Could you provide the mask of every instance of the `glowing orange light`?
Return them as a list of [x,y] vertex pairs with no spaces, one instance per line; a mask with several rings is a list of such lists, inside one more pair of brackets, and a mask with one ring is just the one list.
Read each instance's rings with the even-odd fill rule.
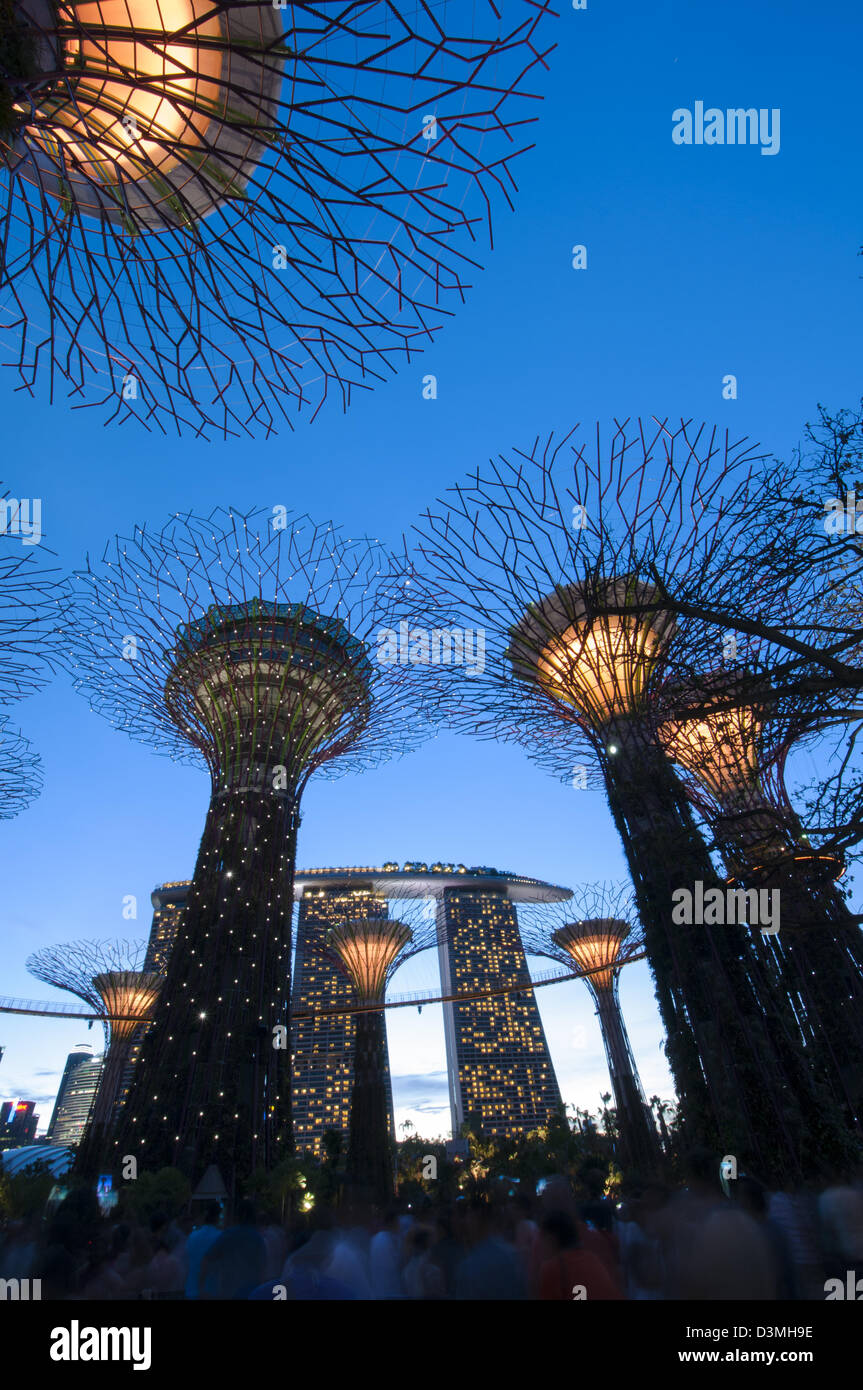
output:
[[742,706],[737,708],[712,712],[700,719],[665,722],[660,729],[660,739],[669,757],[681,767],[697,776],[719,800],[727,800],[755,786],[758,778],[758,745],[762,724],[752,707]]
[[615,919],[596,919],[584,922],[568,924],[551,934],[553,942],[567,952],[580,970],[591,973],[586,975],[587,983],[599,990],[609,990],[613,987],[615,971],[624,941],[630,929],[626,921]]
[[412,932],[404,923],[385,918],[365,918],[344,921],[331,928],[327,935],[328,944],[337,952],[360,998],[369,1002],[383,1000],[388,972],[394,962],[412,939]]
[[[673,619],[661,608],[657,591],[632,579],[609,582],[598,595],[591,595],[588,603],[586,587],[576,584],[558,590],[531,608],[514,632],[508,654],[518,675],[530,677],[555,699],[578,708],[600,726],[616,717],[636,712],[647,680],[673,631]],[[606,611],[606,607],[631,610],[618,613]]]
[[[111,168],[87,163],[87,154],[95,148],[128,173],[149,160],[154,169],[166,172],[178,162],[159,141],[191,147],[198,144],[219,104],[219,80],[225,59],[218,46],[200,46],[200,40],[218,41],[222,32],[217,14],[203,19],[210,7],[205,0],[97,0],[93,3],[59,6],[59,19],[89,32],[86,38],[75,37],[64,44],[68,65],[84,70],[76,85],[76,111],[61,107],[56,111],[57,133],[91,178]],[[185,29],[195,33],[196,44],[165,43],[165,35]],[[128,39],[113,36],[126,30]],[[75,142],[76,135],[85,140],[83,145]]]
[[[63,77],[40,86],[33,117],[29,103],[21,100],[15,109],[28,119],[16,136],[40,151],[44,188],[63,201],[73,200],[84,213],[126,223],[132,231],[155,229],[205,216],[226,197],[239,196],[263,150],[255,131],[271,128],[282,70],[280,57],[254,62],[254,50],[271,52],[283,33],[274,6],[252,4],[220,15],[204,0],[60,0],[47,47],[55,50],[42,63],[63,68]],[[19,0],[22,13],[33,10],[44,33],[45,16],[39,14],[39,0]]]
[[151,1019],[165,977],[155,972],[107,972],[93,977],[93,983],[103,1001],[111,1028],[112,1039],[127,1040],[134,1034],[141,1024]]

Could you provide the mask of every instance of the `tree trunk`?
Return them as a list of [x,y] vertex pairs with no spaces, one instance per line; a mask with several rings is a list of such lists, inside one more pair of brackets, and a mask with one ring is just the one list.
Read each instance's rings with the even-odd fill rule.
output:
[[273,1046],[276,1026],[289,1030],[291,922],[298,802],[286,794],[236,787],[213,796],[188,899],[168,965],[167,976],[118,1127],[114,1155],[135,1154],[149,1169],[176,1165],[194,1182],[214,1163],[231,1191],[257,1168],[269,1168],[291,1149],[290,1049]]
[[605,1047],[618,1117],[622,1155],[622,1165],[627,1171],[647,1177],[656,1173],[659,1163],[659,1149],[656,1129],[639,1086],[628,1038],[616,995],[616,987],[593,991]]
[[347,1184],[351,1199],[359,1203],[385,1207],[392,1202],[394,1194],[393,1174],[390,1153],[386,1077],[387,1045],[383,1010],[366,1010],[357,1014],[354,1054],[354,1075],[350,1114],[347,1165]]
[[622,839],[636,893],[659,1005],[668,1036],[667,1054],[678,1091],[687,1140],[745,1161],[763,1181],[781,1185],[847,1170],[854,1162],[855,1146],[841,1114],[811,1068],[787,995],[770,976],[747,926],[673,925],[674,892],[682,888],[724,888],[693,820],[686,797],[662,749],[634,722],[619,721],[608,733],[608,746],[618,749],[603,756],[610,807]]

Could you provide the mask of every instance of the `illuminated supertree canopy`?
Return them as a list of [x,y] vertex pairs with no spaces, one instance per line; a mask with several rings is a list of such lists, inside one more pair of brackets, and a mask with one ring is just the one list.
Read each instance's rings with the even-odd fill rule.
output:
[[124,941],[81,941],[43,948],[28,959],[27,967],[31,974],[46,983],[73,993],[90,1005],[102,1021],[105,1034],[106,1050],[98,1088],[88,1126],[79,1150],[79,1166],[84,1170],[97,1163],[135,1046],[140,1040],[143,1029],[151,1019],[163,980],[160,974],[140,970],[145,952],[145,943]]
[[[624,964],[644,956],[645,946],[631,885],[626,881],[583,884],[575,889],[571,899],[564,902],[528,903],[521,906],[519,912],[520,931],[528,954],[545,956],[579,972],[590,989],[607,989],[612,987],[617,973]],[[595,924],[598,931],[589,930]]]
[[224,0],[0,0],[0,161],[3,214],[0,340],[23,388],[93,406],[107,419],[135,418],[149,428],[221,435],[267,434],[301,410],[314,414],[331,395],[346,406],[354,389],[369,389],[429,342],[441,321],[463,298],[491,233],[492,207],[513,199],[513,162],[524,149],[536,109],[535,82],[544,63],[545,0],[447,1],[432,8],[371,1],[272,4]]
[[549,957],[581,972],[596,1005],[618,1116],[622,1162],[628,1170],[646,1174],[656,1169],[659,1158],[658,1136],[648,1108],[620,1008],[618,986],[620,971],[627,962],[644,955],[644,940],[629,882],[581,885],[568,903],[527,904],[520,910],[520,929],[527,953]]
[[597,727],[637,710],[646,686],[674,628],[673,618],[662,607],[662,593],[636,579],[625,578],[597,584],[559,586],[552,594],[532,605],[521,622],[513,630],[509,656],[515,673],[540,686],[555,701],[584,710]]
[[[466,732],[520,742],[539,763],[579,787],[591,780],[604,786],[628,861],[667,1037],[667,1052],[690,1133],[701,1142],[746,1152],[760,1173],[800,1175],[803,1136],[821,1134],[810,1159],[830,1172],[854,1161],[846,1122],[806,1058],[796,1016],[761,943],[745,920],[675,926],[672,911],[680,890],[725,889],[656,730],[672,713],[658,693],[727,658],[739,634],[761,633],[766,663],[798,661],[789,611],[797,597],[786,570],[759,566],[756,545],[765,462],[752,445],[701,426],[626,421],[586,438],[577,430],[494,462],[451,490],[417,527],[426,567],[457,603],[464,625],[485,630],[486,670],[452,696],[451,720]],[[794,621],[813,620],[811,603],[794,614]],[[741,705],[739,689],[726,704]]]
[[[561,439],[537,439],[531,451],[516,450],[450,490],[418,529],[427,566],[487,625],[486,641],[495,651],[483,679],[474,681],[452,716],[474,731],[523,743],[552,772],[569,779],[574,757],[584,754],[588,777],[601,772],[595,753],[598,732],[645,710],[654,685],[682,667],[689,673],[686,655],[696,628],[701,648],[711,642],[718,658],[723,649],[724,620],[744,564],[752,562],[734,549],[750,539],[745,525],[757,506],[760,456],[747,440],[734,442],[706,426],[669,428],[664,422],[626,421],[591,441],[576,430]],[[779,594],[764,591],[763,609]],[[702,615],[715,610],[714,623]]]
[[384,996],[388,974],[403,954],[412,937],[411,930],[403,922],[368,918],[349,919],[331,928],[327,934],[329,948],[351,980],[359,999],[364,1003],[380,1002]]
[[[251,721],[272,768],[285,767],[284,786],[302,786],[314,772],[332,778],[363,769],[407,751],[428,736],[432,672],[420,664],[379,659],[386,633],[398,629],[399,621],[433,628],[446,610],[413,577],[413,564],[375,540],[346,538],[338,527],[273,507],[240,512],[217,508],[207,517],[176,515],[156,532],[144,526],[107,544],[101,563],[90,564],[73,579],[74,615],[66,634],[78,689],[115,727],[177,761],[206,766],[215,781],[256,773],[236,755],[235,745],[248,746],[235,731]],[[222,713],[222,694],[231,707],[234,733]]]
[[[715,802],[730,810],[737,804],[748,807],[763,801],[760,791],[759,744],[764,726],[764,714],[753,701],[729,708],[722,708],[715,711],[703,710],[704,699],[700,692],[692,691],[693,702],[702,716],[689,720],[671,719],[660,726],[660,738],[669,756],[678,766],[694,776],[697,786],[703,787]],[[717,672],[710,675],[705,683],[720,697],[724,692],[734,690],[734,672]]]
[[387,1046],[384,1005],[387,986],[394,973],[412,957],[438,944],[439,934],[432,905],[425,900],[396,893],[392,899],[381,894],[363,898],[363,916],[338,918],[322,932],[314,949],[350,980],[359,1009],[355,1016],[354,1065],[351,1098],[346,1178],[352,1199],[383,1206],[392,1201],[394,1170],[389,1138],[387,1091]]
[[[787,760],[796,743],[812,743],[820,732],[818,718],[805,705],[772,699],[768,672],[759,658],[757,643],[749,643],[745,655],[746,666],[707,671],[686,688],[670,686],[661,692],[660,701],[684,716],[660,721],[657,733],[669,757],[677,765],[691,801],[711,823],[722,827],[726,857],[736,845],[735,864],[745,858],[751,870],[806,861],[815,877],[837,876],[843,866],[835,855],[822,854],[806,844],[806,835],[793,809],[784,778]],[[764,670],[760,691],[757,670]]]
[[310,776],[363,769],[408,749],[433,732],[434,677],[427,667],[383,659],[388,635],[400,621],[436,626],[441,611],[422,585],[413,589],[412,566],[375,541],[345,539],[333,525],[318,525],[277,508],[274,513],[215,511],[209,518],[176,517],[156,534],[141,528],[110,546],[101,565],[90,566],[72,583],[78,606],[75,630],[69,635],[79,690],[118,727],[175,758],[205,764],[211,776],[211,799],[198,859],[158,1007],[123,1115],[115,1152],[137,1152],[149,1162],[177,1163],[193,1174],[217,1163],[228,1182],[274,1161],[291,1143],[289,1052],[285,1042],[289,1022],[291,917],[300,796]]
[[145,951],[145,942],[124,940],[96,940],[64,943],[42,948],[28,958],[26,964],[28,971],[42,982],[72,993],[89,1005],[102,1022],[106,1048],[110,1045],[115,1029],[120,1037],[126,1032],[127,1016],[120,1010],[117,993],[102,988],[100,980],[139,972]]

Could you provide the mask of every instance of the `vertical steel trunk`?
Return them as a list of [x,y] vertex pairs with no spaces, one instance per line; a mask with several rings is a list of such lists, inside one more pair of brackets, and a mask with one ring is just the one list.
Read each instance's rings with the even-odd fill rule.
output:
[[347,1182],[350,1198],[358,1203],[385,1207],[393,1200],[394,1192],[393,1168],[390,1151],[386,1078],[387,1042],[383,1010],[364,1010],[356,1015],[354,1076],[350,1116],[347,1164]]
[[619,721],[609,732],[609,751],[604,758],[609,803],[625,849],[641,915],[660,1009],[668,1035],[667,1054],[682,1104],[689,1139],[722,1153],[732,1153],[753,1165],[761,1180],[780,1184],[836,1174],[852,1165],[855,1146],[840,1113],[812,1070],[786,993],[770,978],[748,927],[736,925],[673,924],[674,892],[683,888],[724,888],[691,815],[686,798],[662,749],[634,722]]

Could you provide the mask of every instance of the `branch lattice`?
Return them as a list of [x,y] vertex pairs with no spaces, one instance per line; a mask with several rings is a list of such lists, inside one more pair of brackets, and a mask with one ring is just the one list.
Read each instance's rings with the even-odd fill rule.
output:
[[43,780],[41,759],[32,750],[30,742],[10,724],[7,717],[0,717],[0,819],[11,819],[24,811],[41,792]]
[[[405,620],[434,626],[442,611],[426,585],[412,587],[413,563],[389,553],[377,540],[345,538],[333,524],[313,523],[308,517],[254,510],[243,513],[218,508],[208,517],[176,516],[157,532],[141,527],[107,545],[101,564],[89,565],[73,581],[76,615],[69,639],[77,688],[118,728],[179,761],[205,763],[217,777],[220,753],[192,699],[171,703],[165,696],[176,666],[179,632],[194,632],[206,614],[287,606],[297,615],[294,636],[281,637],[298,660],[304,659],[302,614],[316,622],[321,614],[341,635],[342,667],[331,677],[346,694],[342,716],[313,749],[305,748],[297,775],[303,782],[318,769],[333,777],[405,752],[433,732],[434,674],[425,666],[374,661],[380,633]],[[254,677],[236,676],[238,701]],[[355,687],[363,692],[362,700],[354,699]]]
[[[564,902],[526,903],[519,906],[519,929],[527,955],[543,956],[562,964],[572,973],[575,963],[572,954],[554,940],[555,934],[572,923],[607,921],[625,923],[628,929],[614,953],[614,969],[644,955],[644,934],[638,916],[632,885],[628,880],[582,884],[574,889],[572,898]],[[580,974],[587,984],[591,984],[591,975],[600,973],[607,967],[600,964]]]
[[58,570],[45,566],[37,555],[37,544],[41,555],[46,550],[41,541],[41,512],[38,525],[28,503],[13,497],[0,485],[0,707],[11,704],[41,689],[49,678],[56,663],[55,647],[63,616],[63,593]]
[[43,983],[74,994],[85,1002],[102,1021],[107,1048],[110,1038],[110,1013],[105,1001],[94,983],[95,977],[115,972],[125,973],[141,970],[147,943],[133,940],[80,940],[44,947],[32,954],[26,961],[27,971]]
[[29,61],[12,62],[9,42],[0,74],[0,342],[22,390],[95,408],[106,421],[137,421],[148,429],[228,437],[272,433],[302,410],[313,417],[331,397],[344,407],[430,343],[442,320],[463,300],[491,230],[494,205],[512,205],[514,160],[524,151],[535,108],[534,80],[547,63],[547,0],[499,0],[470,7],[465,0],[415,6],[377,0],[255,5],[242,0],[191,0],[182,22],[167,20],[154,0],[56,0],[56,7],[29,0],[24,38],[31,46]]

